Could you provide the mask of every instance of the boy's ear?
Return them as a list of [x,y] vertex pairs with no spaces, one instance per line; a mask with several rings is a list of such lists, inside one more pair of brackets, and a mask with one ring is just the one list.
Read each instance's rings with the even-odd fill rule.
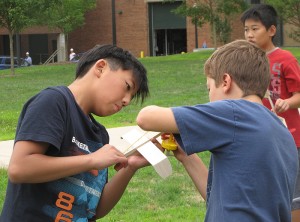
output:
[[227,73],[224,73],[223,76],[222,85],[224,92],[225,93],[229,92],[232,86],[232,81],[233,81],[231,76]]
[[102,74],[104,70],[107,65],[107,64],[106,60],[101,59],[97,61],[94,66],[95,70],[95,75],[96,73],[97,77],[100,77]]
[[270,38],[271,37],[275,36],[276,32],[276,26],[272,25],[271,26],[268,30]]

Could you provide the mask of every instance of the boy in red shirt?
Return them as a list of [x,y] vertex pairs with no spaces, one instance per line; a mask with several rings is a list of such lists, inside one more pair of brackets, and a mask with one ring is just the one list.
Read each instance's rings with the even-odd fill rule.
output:
[[[269,86],[270,96],[274,104],[274,108],[272,108],[270,102],[266,99],[263,100],[264,105],[271,109],[279,115],[284,118],[288,128],[292,134],[298,149],[298,155],[299,157],[300,139],[300,118],[298,109],[300,106],[300,68],[297,59],[289,52],[276,47],[273,42],[273,39],[276,33],[277,19],[277,12],[271,5],[257,4],[243,13],[241,20],[244,25],[245,35],[245,39],[250,42],[254,43],[267,52],[268,59],[269,59],[271,75],[271,81]],[[296,181],[295,191],[293,199],[292,210],[292,221],[295,222],[296,218],[300,219],[300,175],[298,172],[298,177]]]

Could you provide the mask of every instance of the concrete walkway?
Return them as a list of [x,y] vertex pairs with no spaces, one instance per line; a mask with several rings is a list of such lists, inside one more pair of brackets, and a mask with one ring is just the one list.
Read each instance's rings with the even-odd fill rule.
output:
[[[110,144],[118,148],[119,147],[128,146],[128,145],[125,141],[121,139],[121,136],[125,134],[127,132],[135,128],[138,128],[138,126],[130,126],[126,127],[122,127],[114,128],[107,129],[110,136]],[[0,168],[7,168],[7,167],[9,163],[13,148],[14,142],[13,140],[9,140],[7,141],[0,141]]]

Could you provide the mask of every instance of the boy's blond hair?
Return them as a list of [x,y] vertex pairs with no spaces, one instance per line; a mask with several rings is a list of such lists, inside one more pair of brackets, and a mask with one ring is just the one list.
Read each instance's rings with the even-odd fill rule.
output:
[[236,40],[221,47],[216,50],[205,63],[204,68],[205,75],[215,80],[215,83],[217,87],[221,84],[224,72],[225,73],[229,74],[231,77],[243,92],[243,96],[256,95],[263,99],[270,82],[270,75],[268,59],[265,52],[261,49],[255,45],[244,40]]

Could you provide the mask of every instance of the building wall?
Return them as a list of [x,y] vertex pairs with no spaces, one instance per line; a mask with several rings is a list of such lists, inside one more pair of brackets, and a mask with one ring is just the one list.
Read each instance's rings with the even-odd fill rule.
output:
[[[140,56],[140,52],[144,51],[145,56],[149,54],[148,33],[147,5],[144,1],[126,0],[115,0],[116,40],[116,45],[129,50],[136,56]],[[103,0],[98,0],[97,4],[97,8],[91,11],[86,14],[86,24],[82,27],[69,34],[68,40],[69,44],[69,49],[72,48],[77,52],[84,52],[98,44],[113,44],[112,21],[112,10],[111,1]]]
[[[148,20],[148,5],[144,1],[138,0],[116,0],[116,13],[117,41],[117,45],[123,48],[128,49],[136,56],[140,56],[141,51],[143,51],[145,55],[149,55],[149,32],[148,25],[149,27]],[[117,12],[123,12],[120,14]]]
[[293,25],[289,24],[285,24],[283,27],[283,37],[284,45],[287,46],[299,46],[300,44],[299,42],[297,42],[291,38],[289,37],[289,33],[290,31],[288,30],[295,29],[295,27]]
[[[145,56],[150,56],[150,49],[148,13],[148,3],[155,2],[164,2],[156,0],[152,1],[132,0],[115,0],[116,41],[116,45],[132,52],[135,56],[140,57],[142,50]],[[74,48],[75,52],[84,52],[91,48],[97,44],[113,44],[112,23],[112,10],[111,1],[103,0],[98,0],[96,9],[89,11],[86,15],[86,24],[82,27],[76,30],[69,35],[69,45],[68,49]],[[214,47],[210,25],[206,24],[197,28],[198,48],[201,48],[204,42],[206,43],[207,47]],[[187,47],[187,52],[192,52],[196,46],[195,25],[191,23],[191,18],[187,17],[186,19]],[[239,17],[241,16],[237,15],[232,20],[232,27],[231,40],[244,39],[244,29]],[[284,46],[299,46],[299,44],[288,37],[285,30],[284,39]],[[288,29],[290,27],[285,25],[284,29]],[[218,42],[217,47],[223,44]]]
[[[163,0],[115,0],[116,43],[116,45],[131,51],[136,57],[140,57],[143,51],[145,56],[150,56],[150,49],[148,11],[148,4],[152,2],[160,2],[164,5]],[[68,35],[66,40],[68,53],[70,48],[74,48],[76,53],[84,52],[98,44],[113,44],[112,17],[112,1],[108,0],[97,0],[97,7],[85,14],[85,25],[77,29]],[[34,27],[23,30],[21,34],[21,55],[24,55],[26,51],[30,51],[28,40],[28,36],[34,34],[48,34],[48,48],[49,56],[55,49],[54,44],[60,32],[58,29],[54,30],[46,27]],[[211,37],[211,30],[210,25],[206,24],[197,28],[198,48],[201,48],[204,42],[206,42],[207,47],[213,47],[213,41]],[[191,23],[191,18],[186,18],[187,48],[187,52],[191,52],[196,48],[195,37],[195,25]],[[244,39],[243,26],[240,21],[240,16],[236,16],[232,21],[232,27],[231,40],[240,39]],[[283,30],[283,46],[300,46],[300,43],[296,42],[287,36],[288,30],[292,27],[289,25],[284,25]],[[0,28],[0,54],[4,53],[3,36],[8,34],[7,30]],[[219,42],[217,46],[222,45]]]
[[73,48],[76,53],[84,52],[98,44],[112,44],[112,28],[111,1],[103,0],[98,0],[96,8],[86,13],[85,18],[85,25],[69,34],[67,42],[68,42],[68,49]]

